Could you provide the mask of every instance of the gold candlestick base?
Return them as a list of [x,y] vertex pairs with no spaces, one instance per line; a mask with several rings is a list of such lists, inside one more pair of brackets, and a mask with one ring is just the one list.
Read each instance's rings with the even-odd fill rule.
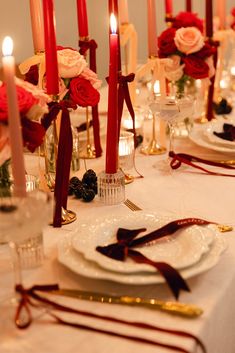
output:
[[69,224],[73,222],[77,219],[76,214],[76,213],[70,210],[65,210],[63,207],[62,209],[62,220],[61,224],[64,225]]
[[96,154],[94,148],[93,149],[91,145],[87,145],[85,151],[81,152],[80,154],[80,158],[85,159],[92,159],[96,158]]
[[153,139],[149,144],[148,146],[144,147],[140,150],[141,153],[147,155],[157,155],[162,154],[166,152],[166,148],[162,146],[161,147],[155,139]]

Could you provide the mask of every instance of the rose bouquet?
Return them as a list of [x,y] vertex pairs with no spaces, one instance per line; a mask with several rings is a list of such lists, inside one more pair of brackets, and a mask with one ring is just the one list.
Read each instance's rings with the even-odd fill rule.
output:
[[[47,103],[49,102],[49,97],[35,86],[20,79],[16,78],[16,86],[19,110],[21,120],[23,141],[24,145],[29,151],[34,152],[37,147],[41,145],[45,134],[45,129],[38,120],[48,111]],[[8,124],[8,113],[7,102],[6,85],[0,81],[0,188],[8,188],[10,185],[8,168],[11,155],[9,135]]]
[[171,62],[165,67],[165,74],[167,79],[175,83],[177,87],[177,92],[182,95],[186,82],[198,79],[203,79],[212,77],[215,73],[213,62],[214,47],[207,41],[205,41],[201,31],[202,27],[198,19],[192,23],[197,26],[182,27],[178,28],[179,24],[184,24],[186,26],[188,22],[185,19],[185,15],[180,18],[179,14],[179,18],[173,22],[173,26],[162,32],[158,39],[159,53],[159,58],[170,58]]
[[[86,61],[82,55],[75,49],[58,46],[57,49],[57,53],[59,77],[59,100],[67,100],[70,108],[75,109],[79,106],[84,107],[97,105],[100,99],[100,95],[97,89],[101,87],[101,82],[93,71],[89,69]],[[45,89],[46,89],[46,81],[44,67],[45,69],[45,54],[40,55],[28,59],[21,64],[20,64],[19,68],[22,74],[25,74],[25,80],[38,85]]]

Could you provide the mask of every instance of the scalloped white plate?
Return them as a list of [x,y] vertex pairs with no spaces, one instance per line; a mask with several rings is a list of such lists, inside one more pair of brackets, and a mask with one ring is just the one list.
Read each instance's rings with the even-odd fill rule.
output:
[[[127,274],[111,272],[104,269],[92,261],[86,260],[82,254],[74,250],[71,244],[71,237],[64,237],[58,244],[58,261],[75,273],[88,278],[99,280],[106,280],[129,285],[143,285],[163,283],[165,282],[164,278],[157,274],[147,273]],[[224,239],[221,235],[216,235],[215,239],[211,246],[210,251],[204,254],[201,258],[195,265],[180,271],[183,278],[187,279],[202,273],[212,268],[218,263],[220,256],[226,247],[226,243]]]
[[214,132],[223,132],[223,125],[225,122],[226,121],[217,120],[215,121],[213,121],[209,124],[208,125],[205,130],[205,134],[210,142],[214,144],[221,145],[219,146],[228,148],[232,149],[235,149],[235,141],[228,141],[221,138],[215,135]]
[[189,133],[189,139],[199,146],[212,150],[214,150],[218,152],[222,152],[231,154],[231,153],[235,154],[235,149],[227,146],[222,146],[219,144],[217,144],[210,142],[209,138],[206,136],[205,131],[207,127],[206,123],[204,126],[195,126]]
[[[100,266],[110,271],[126,273],[133,273],[142,271],[153,272],[157,271],[152,266],[145,264],[137,264],[132,260],[127,258],[125,262],[114,260],[96,251],[96,246],[104,246],[116,242],[116,233],[118,228],[122,228],[133,229],[146,227],[148,232],[152,231],[173,220],[168,217],[160,217],[157,213],[140,211],[141,212],[128,214],[124,216],[104,218],[98,218],[91,224],[84,224],[75,231],[72,240],[72,245],[74,249],[82,253],[87,260],[94,261]],[[216,232],[214,227],[210,225],[206,226],[198,226],[194,225],[178,231],[173,235],[167,236],[163,238],[135,249],[140,251],[144,255],[154,261],[163,261],[168,263],[178,269],[180,269],[191,266],[200,260],[201,256],[209,250],[210,245],[214,240]],[[141,232],[140,236],[146,234]]]

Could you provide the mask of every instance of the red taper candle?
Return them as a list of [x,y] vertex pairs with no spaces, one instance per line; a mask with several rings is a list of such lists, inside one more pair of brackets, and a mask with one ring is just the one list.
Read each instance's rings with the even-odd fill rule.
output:
[[117,172],[118,164],[118,91],[117,93],[118,85],[118,36],[116,32],[117,28],[116,19],[114,15],[115,14],[111,14],[110,19],[111,30],[110,37],[110,53],[109,76],[109,80],[108,103],[108,117],[107,126],[106,149],[106,173],[113,174]]
[[118,1],[116,0],[109,0],[109,18],[113,12],[116,19],[117,24],[117,28],[116,32],[118,36],[118,71],[121,72],[121,52],[120,43],[119,28],[118,21],[119,23],[119,18]]
[[186,0],[186,11],[188,12],[192,12],[192,1],[190,0]]
[[58,65],[57,56],[56,43],[55,28],[55,24],[54,7],[53,0],[43,0],[43,5],[44,27],[45,53],[46,59],[46,87],[48,95],[57,95],[59,92]]
[[172,0],[165,0],[165,10],[166,16],[171,16],[173,12],[172,4]]
[[79,36],[80,38],[84,38],[88,37],[89,33],[88,32],[88,22],[87,13],[86,0],[77,0],[77,10],[78,28]]
[[208,38],[212,38],[213,36],[213,1],[211,0],[206,0],[206,35]]

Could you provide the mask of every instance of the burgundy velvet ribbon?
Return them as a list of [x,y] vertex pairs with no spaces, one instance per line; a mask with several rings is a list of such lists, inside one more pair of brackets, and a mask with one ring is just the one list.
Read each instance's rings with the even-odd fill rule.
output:
[[235,174],[231,174],[214,172],[195,164],[195,163],[192,162],[198,162],[200,163],[209,165],[219,167],[226,169],[235,170],[235,167],[218,162],[216,162],[204,159],[187,154],[183,153],[175,153],[171,151],[170,150],[169,155],[172,159],[170,163],[172,169],[178,169],[181,165],[182,164],[186,164],[190,166],[200,170],[210,175],[222,176],[235,177]]
[[62,111],[61,118],[61,126],[58,145],[58,151],[56,165],[56,175],[54,193],[55,201],[55,205],[53,223],[53,227],[61,227],[62,219],[62,208],[67,209],[68,188],[71,162],[73,141],[68,107],[73,107],[70,102],[66,101],[62,101],[58,103],[56,102],[50,103],[49,108],[49,113],[45,116],[41,122],[45,129],[49,127],[51,123],[57,116],[60,110]]
[[[16,310],[15,321],[16,326],[20,329],[25,329],[29,327],[33,321],[30,307],[47,309],[47,315],[54,319],[54,323],[80,329],[88,330],[93,332],[105,334],[111,336],[122,338],[136,342],[144,343],[168,349],[177,352],[190,353],[189,351],[181,347],[175,345],[165,344],[159,341],[147,339],[140,337],[118,333],[114,331],[101,329],[90,326],[67,321],[61,318],[53,312],[53,310],[75,314],[100,320],[105,320],[109,322],[121,324],[146,330],[152,330],[157,332],[161,332],[180,337],[193,340],[200,347],[202,352],[206,353],[206,349],[203,343],[199,338],[192,334],[184,331],[168,329],[154,325],[147,324],[139,322],[132,322],[108,316],[96,314],[91,312],[83,311],[59,304],[36,293],[39,292],[50,294],[51,291],[58,290],[59,287],[56,283],[51,285],[36,285],[30,288],[26,289],[21,285],[17,285],[15,289],[20,296],[19,304]],[[22,323],[20,319],[22,311],[24,312],[24,322]],[[27,313],[27,320],[25,317]]]
[[120,74],[118,80],[119,84],[118,93],[118,131],[120,135],[120,132],[121,122],[122,116],[124,103],[125,101],[128,110],[131,116],[133,123],[133,128],[134,138],[136,141],[135,121],[135,113],[132,104],[129,91],[128,84],[129,83],[134,81],[135,75],[134,73],[131,73],[126,76]]
[[156,230],[141,237],[136,238],[140,233],[146,230],[145,228],[131,230],[122,228],[119,228],[117,232],[117,242],[106,246],[97,246],[96,250],[106,256],[119,261],[125,261],[128,256],[137,263],[141,263],[148,264],[156,268],[165,279],[176,299],[179,297],[180,290],[190,291],[189,287],[178,271],[168,264],[164,262],[155,262],[149,259],[139,251],[131,249],[143,245],[174,233],[178,230],[195,224],[200,225],[205,225],[211,223],[205,220],[194,218],[187,218],[173,221]]
[[[208,121],[212,120],[214,118],[213,109],[213,104],[214,88],[215,78],[215,74],[210,79],[210,85],[208,91],[207,106],[206,117]],[[215,51],[213,55],[213,59],[215,70],[216,73],[217,62],[218,56],[218,51],[217,49],[219,45],[219,42],[215,41],[214,42],[211,38],[209,41],[209,42],[215,49]]]
[[[90,51],[90,57],[89,55],[90,61],[90,68],[93,72],[97,73],[96,62],[96,55],[97,43],[93,40],[81,40],[79,41],[80,53],[81,55],[85,55],[88,50]],[[99,121],[98,104],[96,106],[92,107],[92,115],[93,129],[94,143],[95,147],[96,157],[100,157],[102,154],[102,150],[100,138],[100,125]]]

